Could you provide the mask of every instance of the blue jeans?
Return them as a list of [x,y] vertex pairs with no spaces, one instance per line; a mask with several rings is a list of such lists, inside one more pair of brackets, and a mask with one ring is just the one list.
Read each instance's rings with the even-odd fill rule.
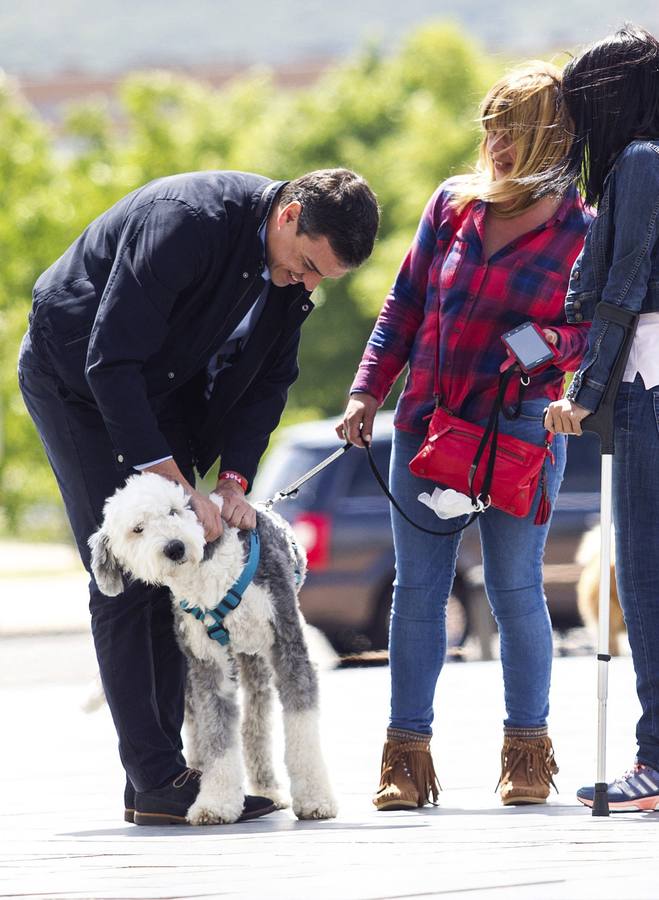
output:
[[616,403],[615,436],[615,452],[613,458],[613,512],[616,531],[616,578],[630,643],[642,712],[636,731],[639,760],[659,770],[659,444],[659,388],[647,390],[638,375],[634,384],[622,383]]
[[[490,507],[478,520],[483,556],[485,589],[499,629],[506,712],[506,727],[537,727],[546,725],[552,658],[552,630],[543,589],[542,559],[550,522],[540,526],[534,524],[540,488],[528,516],[522,520]],[[392,519],[396,564],[390,636],[390,663],[392,690],[390,726],[431,735],[435,686],[446,656],[446,608],[454,577],[461,534],[445,537],[431,536],[414,529],[392,508]],[[465,518],[442,520],[417,500],[419,493],[432,490],[431,482],[411,475],[407,465],[418,450],[424,436],[395,430],[390,470],[391,491],[404,512],[424,527],[448,531],[463,523]],[[543,443],[542,412],[548,401],[537,399],[524,402],[520,419],[510,422],[501,418],[500,431],[534,443]],[[547,462],[547,486],[553,509],[565,468],[565,438],[559,435],[553,441],[554,464]]]

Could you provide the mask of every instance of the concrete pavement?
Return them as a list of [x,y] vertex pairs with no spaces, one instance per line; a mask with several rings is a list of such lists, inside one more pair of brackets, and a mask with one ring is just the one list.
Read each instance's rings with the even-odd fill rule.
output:
[[[659,894],[659,814],[634,813],[596,820],[574,800],[574,789],[594,775],[596,667],[592,658],[557,658],[552,689],[551,731],[561,771],[556,780],[561,792],[544,808],[500,808],[494,789],[498,776],[502,710],[502,695],[498,661],[447,664],[439,684],[434,755],[443,790],[438,808],[415,812],[376,813],[369,798],[376,784],[387,709],[388,668],[340,669],[322,672],[324,745],[340,805],[339,817],[332,822],[298,823],[289,809],[243,825],[202,828],[139,828],[122,822],[122,778],[115,749],[116,739],[106,706],[89,715],[80,709],[96,668],[90,638],[85,634],[0,638],[0,707],[3,712],[0,824],[0,896],[88,900],[142,898],[283,898],[287,900],[389,900],[396,898],[556,898],[657,898]],[[621,657],[611,664],[609,715],[609,776],[621,772],[633,762],[633,726],[638,713],[630,659]],[[281,729],[275,737],[281,759]]]
[[88,597],[88,577],[72,544],[65,544],[0,541],[0,638],[14,635],[87,632],[89,628]]

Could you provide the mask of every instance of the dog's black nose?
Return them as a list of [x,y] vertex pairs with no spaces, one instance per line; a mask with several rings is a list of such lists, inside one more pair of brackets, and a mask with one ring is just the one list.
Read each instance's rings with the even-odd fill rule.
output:
[[185,554],[185,546],[183,542],[179,540],[172,540],[166,544],[163,551],[165,556],[172,561],[178,561],[182,559]]

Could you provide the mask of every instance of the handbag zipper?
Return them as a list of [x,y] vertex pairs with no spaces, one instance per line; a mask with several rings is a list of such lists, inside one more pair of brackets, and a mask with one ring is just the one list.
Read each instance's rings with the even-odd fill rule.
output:
[[[499,445],[497,447],[497,455],[507,456],[520,462],[524,462],[524,458],[525,457]],[[448,430],[454,433],[470,439],[476,444],[480,442],[480,439],[476,437],[470,432],[457,428],[451,426]],[[428,441],[432,442],[449,432],[443,431],[442,434],[436,434],[430,437]]]

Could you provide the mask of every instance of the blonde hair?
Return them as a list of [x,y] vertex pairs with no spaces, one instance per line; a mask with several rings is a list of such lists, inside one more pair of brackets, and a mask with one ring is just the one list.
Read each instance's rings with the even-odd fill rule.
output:
[[[519,214],[537,201],[538,197],[534,192],[533,178],[560,165],[567,155],[572,141],[562,105],[558,103],[561,74],[560,70],[550,63],[534,60],[515,68],[494,85],[483,100],[480,111],[480,123],[484,132],[474,173],[461,178],[452,190],[455,205],[460,211],[470,202],[476,199],[499,205],[498,214],[509,217]],[[494,166],[487,150],[488,132],[504,131],[509,133],[516,152],[516,157],[511,172],[496,182]]]

